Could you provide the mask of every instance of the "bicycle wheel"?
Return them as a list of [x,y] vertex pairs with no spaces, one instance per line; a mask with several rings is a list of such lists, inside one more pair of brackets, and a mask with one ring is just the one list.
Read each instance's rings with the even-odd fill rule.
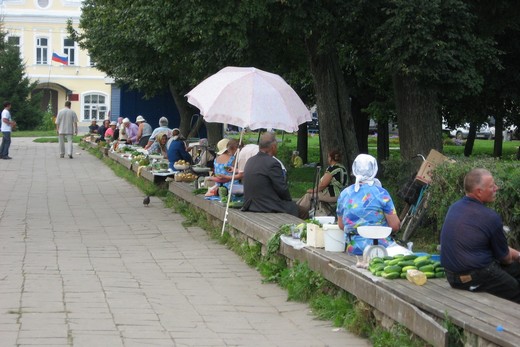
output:
[[428,197],[429,197],[428,191],[423,197],[415,209],[415,211],[412,211],[410,218],[406,221],[406,225],[405,225],[400,228],[404,230],[402,241],[407,242],[411,238],[421,223],[426,213]]

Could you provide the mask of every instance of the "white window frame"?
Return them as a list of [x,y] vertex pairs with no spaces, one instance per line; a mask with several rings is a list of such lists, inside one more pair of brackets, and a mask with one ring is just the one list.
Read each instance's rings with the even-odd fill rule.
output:
[[[61,42],[62,46],[62,53],[67,55],[68,57],[68,65],[71,66],[79,65],[78,62],[78,50],[76,42],[68,37],[69,36],[62,36]],[[69,39],[73,41],[73,46],[65,46],[65,39]],[[71,57],[70,52],[71,48],[74,52],[74,61],[71,61]]]
[[[49,55],[50,39],[48,36],[41,35],[37,35],[35,38],[35,52],[34,50],[35,56],[35,64],[38,65],[49,65],[50,63]],[[46,51],[44,56],[42,51],[42,61],[43,62],[38,62],[38,50],[40,49],[44,49],[44,47]],[[47,40],[47,44],[46,46],[42,46],[38,45],[38,43],[40,39],[45,39]],[[43,60],[44,58],[45,60],[44,62]]]
[[91,121],[92,119],[91,115],[92,109],[93,108],[90,108],[89,113],[89,118],[85,118],[85,108],[87,107],[87,103],[85,101],[85,97],[90,95],[94,95],[103,96],[105,99],[105,103],[101,104],[97,103],[96,108],[101,106],[105,108],[104,115],[100,117],[99,112],[98,110],[97,115],[97,120],[103,120],[104,118],[109,116],[109,102],[110,102],[108,94],[105,93],[100,91],[94,90],[90,91],[87,91],[81,94],[81,119],[84,121]]

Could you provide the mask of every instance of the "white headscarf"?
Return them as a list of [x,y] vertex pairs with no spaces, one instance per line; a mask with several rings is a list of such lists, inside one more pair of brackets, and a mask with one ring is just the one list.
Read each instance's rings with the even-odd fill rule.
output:
[[374,185],[381,187],[381,182],[377,179],[375,177],[378,171],[378,167],[376,159],[372,156],[367,154],[359,154],[356,158],[353,164],[352,169],[353,173],[355,177],[355,192],[358,192],[360,188],[360,184],[365,183],[370,186]]

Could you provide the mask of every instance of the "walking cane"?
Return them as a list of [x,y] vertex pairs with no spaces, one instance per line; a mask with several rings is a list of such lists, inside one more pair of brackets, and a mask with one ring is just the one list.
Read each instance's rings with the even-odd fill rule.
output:
[[314,185],[311,197],[311,201],[309,213],[309,217],[310,219],[314,219],[316,212],[318,200],[318,195],[317,188],[318,190],[320,176],[321,166],[316,166],[316,170],[315,174]]

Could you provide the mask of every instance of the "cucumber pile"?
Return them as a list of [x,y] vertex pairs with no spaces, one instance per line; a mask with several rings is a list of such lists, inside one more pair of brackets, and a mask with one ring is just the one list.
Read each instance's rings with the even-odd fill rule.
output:
[[412,269],[418,270],[424,273],[427,278],[444,278],[445,274],[444,270],[439,261],[434,261],[430,259],[431,255],[418,256],[413,254],[411,255],[397,255],[393,257],[389,256],[383,258],[377,257],[371,259],[368,270],[376,276],[382,277],[388,279],[392,279],[401,278],[406,279],[407,270]]

